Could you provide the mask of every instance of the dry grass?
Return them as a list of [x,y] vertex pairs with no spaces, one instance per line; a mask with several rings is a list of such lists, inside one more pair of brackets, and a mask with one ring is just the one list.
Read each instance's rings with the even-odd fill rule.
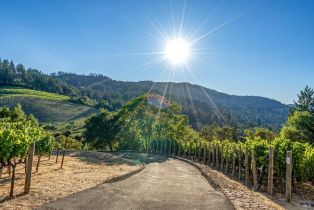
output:
[[[121,156],[107,153],[93,152],[81,152],[73,151],[66,154],[63,170],[60,169],[61,158],[59,155],[59,160],[57,164],[55,164],[56,156],[52,156],[49,161],[47,156],[42,158],[39,173],[33,172],[33,175],[30,195],[22,195],[24,187],[24,180],[25,176],[24,171],[24,163],[17,166],[16,182],[14,191],[16,196],[14,199],[7,199],[10,187],[10,182],[8,174],[5,170],[0,183],[0,204],[0,209],[6,210],[11,209],[21,209],[23,210],[35,208],[43,204],[69,195],[95,186],[109,179],[126,173],[138,169],[139,165],[122,158]],[[36,158],[35,158],[33,171],[35,170]]]

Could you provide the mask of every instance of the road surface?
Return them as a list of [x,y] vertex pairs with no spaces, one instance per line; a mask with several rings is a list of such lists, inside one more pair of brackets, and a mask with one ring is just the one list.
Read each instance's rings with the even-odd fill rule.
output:
[[45,205],[40,208],[42,210],[74,210],[121,209],[125,210],[130,209],[134,210],[143,209],[184,209],[188,210],[197,209],[235,209],[231,203],[222,192],[214,189],[200,173],[198,170],[189,164],[182,161],[170,158],[169,159],[159,156],[155,156],[153,161],[147,164],[145,169],[139,173],[133,176],[118,182],[102,184],[95,187],[52,202]]

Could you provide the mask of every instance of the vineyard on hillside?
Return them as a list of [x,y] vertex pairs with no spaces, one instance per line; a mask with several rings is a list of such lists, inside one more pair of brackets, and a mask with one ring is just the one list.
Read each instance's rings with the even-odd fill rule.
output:
[[24,88],[14,87],[0,87],[0,107],[12,107],[17,104],[21,104],[24,111],[28,114],[32,114],[42,123],[51,123],[66,122],[88,117],[98,112],[98,110],[94,108],[76,103],[71,102],[70,97],[62,95],[40,91],[33,90]]

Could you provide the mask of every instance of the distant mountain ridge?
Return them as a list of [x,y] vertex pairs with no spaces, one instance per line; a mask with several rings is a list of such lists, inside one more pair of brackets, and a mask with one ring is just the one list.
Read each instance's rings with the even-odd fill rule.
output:
[[72,74],[63,74],[57,77],[65,82],[74,86],[84,92],[84,91],[92,97],[98,99],[103,98],[110,101],[120,101],[123,103],[130,99],[148,92],[159,94],[178,102],[183,108],[183,113],[189,116],[191,125],[196,128],[200,129],[203,125],[207,124],[216,123],[222,125],[226,125],[242,127],[249,127],[260,126],[271,127],[278,129],[286,120],[288,113],[289,107],[275,100],[264,97],[256,96],[239,96],[223,93],[197,85],[186,83],[160,82],[146,81],[133,82],[112,80],[108,77],[97,75],[91,76],[87,76]]

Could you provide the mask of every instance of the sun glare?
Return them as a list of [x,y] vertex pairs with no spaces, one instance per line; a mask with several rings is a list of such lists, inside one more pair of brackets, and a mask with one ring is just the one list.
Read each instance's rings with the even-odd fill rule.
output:
[[189,43],[185,40],[181,38],[176,38],[167,41],[164,53],[165,58],[169,60],[169,61],[172,65],[176,65],[186,63],[186,62],[190,55],[190,47]]

